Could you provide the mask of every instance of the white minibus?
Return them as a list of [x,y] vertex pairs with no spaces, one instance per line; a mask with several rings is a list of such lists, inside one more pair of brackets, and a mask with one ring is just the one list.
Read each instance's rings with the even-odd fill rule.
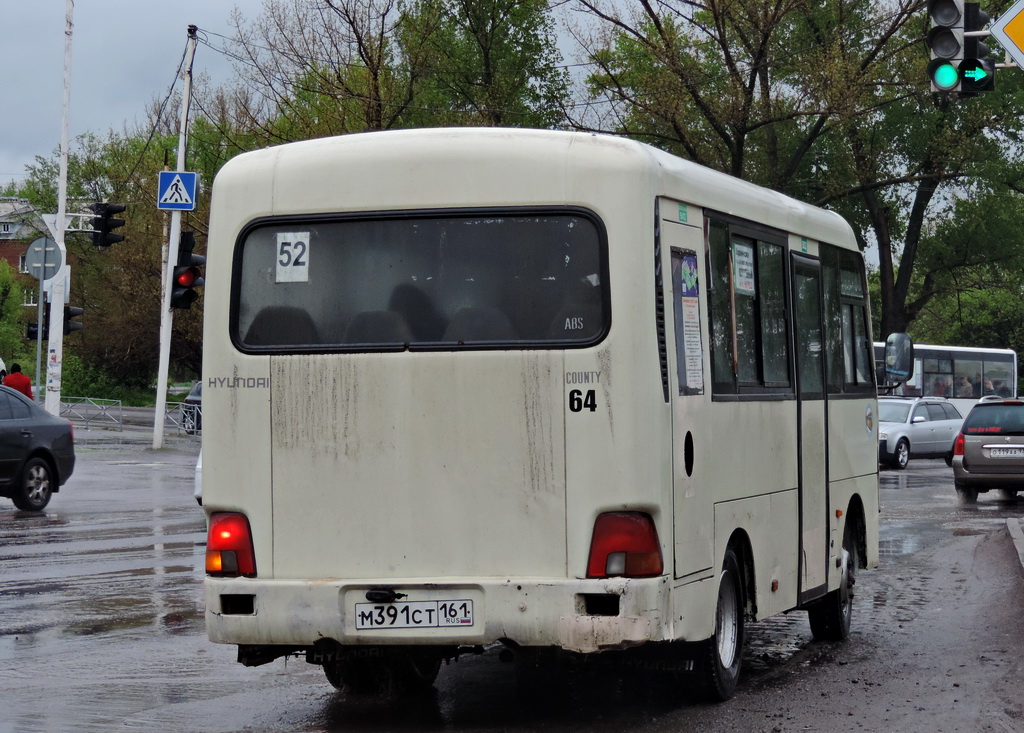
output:
[[313,140],[242,154],[225,165],[213,184],[205,298],[203,506],[209,520],[205,589],[207,634],[212,642],[237,645],[239,662],[256,666],[292,654],[322,666],[332,685],[357,689],[431,685],[442,662],[500,643],[521,660],[605,654],[656,661],[709,699],[728,699],[738,682],[747,622],[806,608],[814,638],[840,640],[849,634],[855,572],[879,561],[876,391],[864,264],[853,233],[842,217],[629,140],[581,133],[491,128],[388,131]]

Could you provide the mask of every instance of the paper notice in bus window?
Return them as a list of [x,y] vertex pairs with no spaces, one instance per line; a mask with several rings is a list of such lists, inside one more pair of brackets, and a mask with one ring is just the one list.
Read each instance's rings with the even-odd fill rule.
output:
[[737,293],[756,297],[756,288],[754,272],[754,250],[752,245],[738,243],[733,243],[734,290]]
[[310,232],[277,232],[275,283],[309,282]]
[[698,266],[696,253],[672,248],[673,289],[675,296],[675,305],[674,309],[676,326],[677,365],[680,393],[689,395],[702,394],[704,389],[702,365],[703,361],[700,328]]

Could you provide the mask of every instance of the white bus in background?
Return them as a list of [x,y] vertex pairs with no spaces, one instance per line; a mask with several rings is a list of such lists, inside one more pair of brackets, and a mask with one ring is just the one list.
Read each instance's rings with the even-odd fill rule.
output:
[[[920,344],[914,343],[914,375],[891,394],[902,396],[932,396],[945,397],[956,405],[962,416],[966,417],[975,403],[983,396],[992,395],[1015,398],[1017,394],[1017,356],[1014,350],[997,348],[982,348]],[[874,343],[876,363],[882,364],[884,344]]]
[[499,642],[521,659],[614,653],[654,660],[714,700],[731,696],[739,675],[747,621],[806,608],[815,638],[843,639],[850,630],[854,573],[878,563],[876,390],[863,262],[852,231],[841,217],[625,139],[564,132],[494,129],[423,129],[312,140],[240,155],[225,166],[213,185],[205,304],[203,505],[209,521],[205,590],[209,639],[238,646],[239,662],[254,666],[296,653],[323,667],[331,684],[358,689],[431,684],[442,661]]

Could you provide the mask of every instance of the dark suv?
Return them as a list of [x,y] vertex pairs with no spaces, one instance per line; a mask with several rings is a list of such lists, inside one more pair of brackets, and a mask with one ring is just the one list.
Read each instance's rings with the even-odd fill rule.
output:
[[1024,487],[1024,400],[985,397],[974,406],[964,422],[960,433],[954,442],[953,459],[954,482],[958,497],[962,503],[975,503],[978,493],[997,488],[1005,498],[1011,498]]

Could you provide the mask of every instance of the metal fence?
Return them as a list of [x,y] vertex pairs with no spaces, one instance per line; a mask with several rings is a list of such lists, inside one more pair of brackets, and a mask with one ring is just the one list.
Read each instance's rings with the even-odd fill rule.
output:
[[71,420],[82,423],[88,428],[123,429],[124,419],[124,413],[121,400],[108,400],[78,397],[61,397],[60,415]]
[[191,435],[201,435],[201,405],[186,403],[167,403],[165,411],[165,427],[174,427],[179,431]]
[[[87,429],[123,430],[125,426],[140,427],[153,427],[153,408],[123,407],[121,400],[108,400],[78,397],[61,397],[61,416],[81,425]],[[165,407],[164,420],[164,428],[191,435],[201,435],[201,406],[179,402],[168,402]]]

